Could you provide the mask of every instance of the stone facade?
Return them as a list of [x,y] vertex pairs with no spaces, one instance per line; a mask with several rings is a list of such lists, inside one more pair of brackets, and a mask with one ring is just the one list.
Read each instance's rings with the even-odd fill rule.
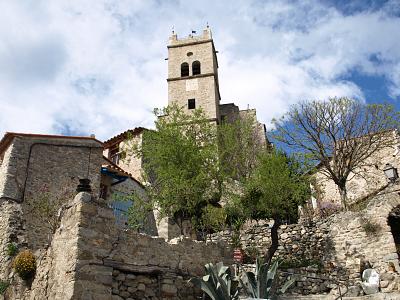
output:
[[[384,148],[375,153],[364,162],[362,166],[349,175],[349,179],[347,183],[347,193],[349,205],[383,188],[387,185],[388,181],[384,174],[383,169],[387,163],[392,164],[395,168],[400,167],[399,137],[397,133],[391,132],[388,138],[393,140],[393,146]],[[316,198],[319,203],[324,202],[330,202],[340,205],[341,203],[339,191],[335,183],[320,171],[315,174],[316,184]]]
[[65,196],[65,202],[74,194],[80,178],[87,178],[91,180],[94,193],[98,195],[100,183],[100,172],[102,144],[94,139],[86,138],[81,139],[58,136],[49,136],[16,134],[10,137],[10,141],[4,152],[0,173],[0,201],[20,203],[21,216],[26,234],[26,243],[30,248],[35,250],[41,248],[49,242],[49,237],[52,233],[47,223],[35,215],[31,204],[43,201],[58,203],[62,203]]
[[135,144],[140,146],[142,142],[143,138],[143,134],[146,129],[141,127],[137,127],[136,129],[128,130],[104,142],[104,148],[103,155],[121,168],[128,173],[134,178],[140,182],[143,182],[142,175],[142,171],[143,158],[139,158],[135,157],[132,153],[132,149]]
[[[186,38],[178,39],[177,34],[173,33],[169,40],[168,51],[168,104],[177,103],[179,107],[184,107],[189,113],[188,99],[194,99],[196,108],[201,107],[209,119],[218,123],[226,121],[231,122],[239,118],[250,116],[254,117],[257,131],[257,137],[262,143],[267,144],[265,126],[257,121],[256,113],[255,109],[240,110],[234,103],[220,104],[221,97],[219,90],[217,52],[215,49],[210,28],[207,27],[200,36],[190,35]],[[200,62],[201,66],[201,70],[200,74],[193,74],[192,64],[196,61]],[[189,72],[188,76],[181,76],[181,65],[186,62],[189,66]]]
[[[195,99],[195,108],[202,107],[207,117],[211,120],[217,121],[219,117],[219,105],[220,97],[219,93],[218,74],[217,70],[218,66],[216,54],[212,38],[210,29],[206,28],[201,36],[195,36],[191,35],[187,38],[179,40],[174,32],[169,40],[168,51],[168,104],[176,103],[181,107],[186,107],[188,112],[190,112],[188,105],[188,99]],[[181,65],[186,62],[189,67],[189,76],[181,76]],[[194,76],[192,64],[196,61],[200,63],[200,74]]]

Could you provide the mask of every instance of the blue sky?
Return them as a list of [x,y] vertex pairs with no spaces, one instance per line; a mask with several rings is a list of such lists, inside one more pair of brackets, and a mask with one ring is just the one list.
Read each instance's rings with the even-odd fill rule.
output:
[[25,1],[21,0],[0,2],[0,136],[6,131],[95,135],[103,140],[123,130],[137,126],[151,127],[154,120],[151,110],[167,105],[167,62],[167,42],[173,26],[179,37],[186,37],[192,29],[200,32],[209,22],[219,56],[219,74],[222,103],[235,102],[245,109],[248,105],[257,109],[259,118],[268,125],[271,119],[284,113],[292,103],[310,99],[324,99],[331,96],[347,96],[371,103],[388,101],[400,109],[400,0],[376,1],[326,1],[243,1],[157,1],[145,0]]

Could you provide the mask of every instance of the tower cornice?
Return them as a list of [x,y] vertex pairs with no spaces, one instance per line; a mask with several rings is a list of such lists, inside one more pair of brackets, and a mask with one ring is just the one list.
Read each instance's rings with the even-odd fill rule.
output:
[[[178,41],[171,45],[167,45],[167,48],[175,48],[184,46],[188,46],[202,44],[211,42],[213,45],[213,41],[212,39],[200,40],[196,40],[192,41],[189,39],[185,39],[187,40],[178,40]],[[213,46],[214,48],[214,45]]]

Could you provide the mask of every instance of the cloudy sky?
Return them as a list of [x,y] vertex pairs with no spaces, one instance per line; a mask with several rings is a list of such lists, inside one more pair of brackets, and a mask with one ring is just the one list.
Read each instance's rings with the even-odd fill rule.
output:
[[273,117],[280,116],[291,104],[308,99],[322,99],[332,96],[348,96],[368,102],[390,102],[400,108],[400,0],[384,1],[353,0],[325,1],[255,1],[209,0],[203,1],[99,0],[61,1],[0,1],[0,135],[8,131],[78,135],[94,134],[102,141],[123,130],[137,126],[151,127],[153,122],[152,109],[167,105],[167,61],[167,42],[173,26],[179,37],[185,37],[193,30],[200,32],[209,23],[212,30],[215,44],[218,51],[220,87],[223,103],[234,102],[244,109],[248,106],[257,108],[260,120],[268,124]]

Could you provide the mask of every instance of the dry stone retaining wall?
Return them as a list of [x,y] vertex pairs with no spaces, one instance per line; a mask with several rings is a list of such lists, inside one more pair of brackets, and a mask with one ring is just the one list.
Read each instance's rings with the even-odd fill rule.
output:
[[[223,261],[227,264],[231,262],[231,250],[224,244],[205,243],[193,241],[186,239],[172,243],[166,243],[163,238],[153,237],[141,234],[128,230],[123,231],[116,227],[112,211],[104,204],[92,202],[86,202],[76,203],[77,209],[81,214],[80,224],[81,228],[79,234],[77,248],[77,262],[76,283],[74,295],[78,300],[85,296],[89,299],[110,299],[104,297],[113,295],[114,299],[144,299],[140,296],[146,295],[155,299],[194,299],[193,288],[187,283],[187,279],[193,276],[202,276],[205,263]],[[154,290],[155,282],[156,277],[158,289]]]
[[[170,299],[183,300],[198,299],[202,293],[186,281],[193,276],[202,276],[204,272],[204,264],[211,262],[215,263],[221,261],[227,264],[231,264],[231,249],[224,243],[217,244],[192,241],[187,239],[177,240],[173,243],[167,243],[161,238],[148,236],[129,230],[122,230],[116,225],[112,210],[103,201],[93,197],[87,193],[79,193],[71,203],[67,204],[62,212],[60,227],[56,231],[48,248],[35,251],[37,259],[37,269],[35,277],[30,286],[21,280],[9,269],[11,284],[6,293],[6,299],[44,299],[61,300],[74,299],[101,300],[142,299],[162,300]],[[0,231],[4,227],[0,221]]]
[[[399,187],[397,184],[386,189],[369,201],[366,208],[356,212],[342,212],[324,219],[311,222],[305,222],[298,224],[282,225],[279,230],[279,247],[275,256],[285,260],[281,267],[286,267],[288,271],[301,274],[300,278],[290,293],[306,294],[327,292],[336,286],[333,282],[339,282],[353,286],[358,286],[361,280],[360,273],[360,268],[363,261],[367,261],[380,273],[382,280],[381,287],[383,291],[400,290],[398,274],[389,270],[389,264],[394,264],[397,272],[400,272],[399,259],[390,227],[387,222],[389,213],[400,204]],[[241,234],[241,245],[247,252],[263,254],[271,244],[269,224],[253,224],[246,225]],[[230,241],[230,232],[224,232],[213,236],[213,240],[223,239]],[[366,219],[377,228],[377,232],[371,234],[365,230]],[[323,277],[321,281],[312,277]]]

